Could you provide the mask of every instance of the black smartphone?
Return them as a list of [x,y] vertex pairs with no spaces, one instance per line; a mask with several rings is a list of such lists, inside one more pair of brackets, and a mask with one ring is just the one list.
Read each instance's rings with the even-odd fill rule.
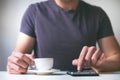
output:
[[68,71],[67,74],[73,76],[99,76],[99,74],[95,71],[91,69],[84,69],[80,72],[76,71]]

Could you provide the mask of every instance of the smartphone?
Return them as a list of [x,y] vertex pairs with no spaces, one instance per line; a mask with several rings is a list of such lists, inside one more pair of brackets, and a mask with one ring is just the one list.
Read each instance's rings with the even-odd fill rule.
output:
[[99,76],[99,74],[95,71],[91,69],[85,69],[80,72],[76,71],[68,71],[67,74],[73,76]]

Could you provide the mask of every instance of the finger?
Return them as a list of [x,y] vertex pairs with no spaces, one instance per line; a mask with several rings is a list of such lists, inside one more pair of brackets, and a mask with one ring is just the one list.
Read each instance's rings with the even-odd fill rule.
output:
[[31,59],[31,64],[29,66],[30,69],[36,69],[35,63],[34,60],[34,54],[24,54]]
[[92,65],[95,65],[99,59],[101,57],[102,53],[100,49],[97,49],[93,55],[91,59],[92,61]]
[[32,60],[34,59],[34,54],[24,54]]
[[17,73],[26,73],[27,69],[20,67],[20,66],[10,62],[8,64],[8,69],[10,73],[11,71],[11,70]]
[[8,73],[13,74],[21,74],[21,73],[16,71],[12,69],[7,70]]
[[9,62],[10,62],[19,66],[23,68],[27,68],[28,66],[28,64],[22,60],[14,56],[11,56],[8,58]]
[[88,51],[88,47],[86,46],[84,46],[80,54],[78,61],[77,70],[80,71],[82,70],[83,62],[84,64],[85,57]]
[[11,74],[20,74],[22,73],[15,70],[12,68],[9,67],[11,66],[7,66],[7,72]]
[[28,64],[30,65],[32,62],[32,60],[24,54],[22,53],[17,52],[13,55],[16,57],[22,60]]
[[78,65],[78,59],[74,59],[72,62],[72,65],[75,65],[73,66]]
[[99,60],[103,60],[105,58],[105,54],[103,53],[102,53]]
[[91,65],[91,59],[93,55],[96,50],[96,47],[93,46],[89,48],[87,53],[85,57],[86,64],[89,66]]
[[[28,57],[29,57],[30,60],[31,58],[31,65],[35,64],[34,63],[34,54],[24,54]],[[26,61],[27,61],[27,60],[26,59]]]

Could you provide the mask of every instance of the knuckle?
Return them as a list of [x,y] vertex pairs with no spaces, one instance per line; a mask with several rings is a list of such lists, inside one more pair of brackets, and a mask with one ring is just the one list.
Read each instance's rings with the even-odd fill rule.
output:
[[80,60],[75,61],[78,63],[76,64],[81,66],[83,61],[79,59]]
[[14,59],[15,64],[16,63],[19,63],[21,61],[19,60],[21,59],[18,58]]
[[94,57],[92,57],[91,60],[94,61],[97,59]]
[[77,62],[80,64],[82,63],[82,60],[78,59],[80,60],[76,61]]
[[24,65],[24,68],[26,68],[30,65],[25,64],[27,65]]
[[94,46],[92,46],[88,49],[92,50],[96,50],[96,47]]
[[25,54],[21,54],[20,57],[20,59],[23,59],[24,55]]
[[16,70],[19,71],[21,71],[21,67],[17,66],[16,65]]
[[85,57],[85,61],[90,62],[90,59],[87,57]]
[[16,71],[20,73],[25,73],[27,70],[27,68],[23,68],[19,66],[16,66]]
[[85,58],[86,54],[87,53],[81,53],[80,55],[80,59]]
[[84,54],[80,54],[80,59],[84,57]]

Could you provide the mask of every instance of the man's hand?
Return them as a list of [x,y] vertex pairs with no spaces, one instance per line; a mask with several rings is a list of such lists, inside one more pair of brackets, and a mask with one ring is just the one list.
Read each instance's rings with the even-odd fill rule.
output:
[[13,52],[13,54],[12,55],[8,57],[7,70],[9,73],[14,74],[22,74],[27,72],[27,70],[28,66],[33,64],[34,63],[33,60],[33,55],[29,54],[25,54],[18,52]]
[[77,66],[77,70],[80,71],[81,71],[83,66],[85,65],[90,67],[94,67],[95,66],[101,62],[101,60],[103,60],[104,55],[101,50],[97,49],[95,49],[97,48],[93,46],[91,47],[84,46],[82,50],[78,59],[74,59],[72,62],[73,65]]

